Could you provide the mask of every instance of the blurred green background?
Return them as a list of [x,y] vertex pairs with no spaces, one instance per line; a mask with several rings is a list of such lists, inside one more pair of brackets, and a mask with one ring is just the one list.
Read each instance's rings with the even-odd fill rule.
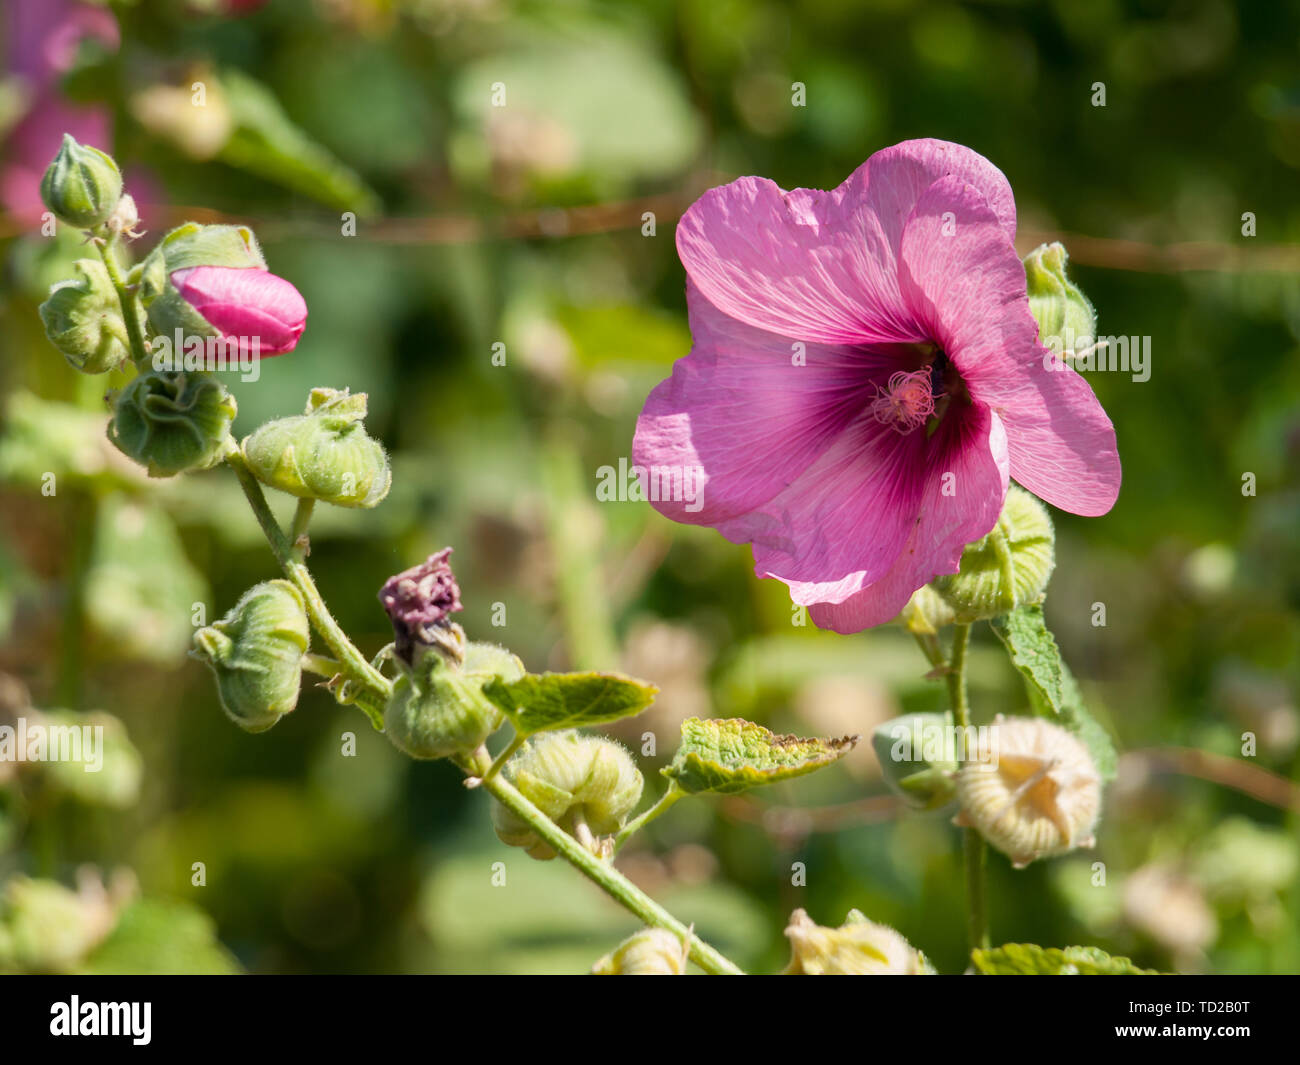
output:
[[[101,8],[55,0],[7,0],[0,233],[0,715],[60,711],[121,725],[100,776],[0,764],[0,952],[13,968],[270,972],[582,972],[636,924],[561,863],[535,863],[495,841],[485,797],[465,791],[451,766],[408,762],[360,715],[312,689],[271,733],[246,736],[222,717],[208,673],[185,655],[194,626],[216,618],[275,565],[227,471],[149,483],[104,440],[103,379],[78,376],[45,340],[35,308],[80,252],[77,235],[42,236],[34,186],[64,127],[91,131],[122,164],[151,240],[182,219],[247,221],[311,308],[304,340],[247,384],[231,378],[242,436],[268,417],[297,413],[315,384],[368,392],[371,428],[393,452],[393,494],[371,513],[318,507],[310,562],[336,615],[367,654],[390,638],[375,593],[386,576],[451,543],[470,637],[505,642],[532,668],[621,667],[662,687],[657,706],[616,733],[638,751],[648,730],[659,748],[642,762],[652,792],[684,716],[746,716],[782,731],[864,734],[893,714],[943,705],[912,640],[895,627],[847,638],[796,624],[784,585],[753,578],[748,549],[667,521],[642,502],[596,502],[597,469],[626,456],[644,395],[691,346],[672,226],[701,190],[749,172],[792,186],[833,187],[875,150],[911,136],[953,139],[982,152],[1009,176],[1020,208],[1022,251],[1060,237],[1107,333],[1152,337],[1151,379],[1093,373],[1090,381],[1116,425],[1126,478],[1118,506],[1103,519],[1058,518],[1058,567],[1046,605],[1050,624],[1124,755],[1094,850],[1014,872],[1000,855],[990,859],[993,940],[1096,944],[1162,970],[1300,972],[1297,798],[1300,478],[1300,4],[1141,0],[960,3],[724,0],[205,0],[142,0]],[[966,964],[957,834],[945,820],[899,811],[866,743],[836,769],[739,799],[680,803],[619,859],[626,873],[744,965],[773,972],[787,957],[781,931],[793,907],[837,925],[851,906],[896,927],[946,972]],[[1020,683],[985,629],[971,662],[976,719],[1024,706]],[[507,886],[490,888],[493,862],[506,861]]]

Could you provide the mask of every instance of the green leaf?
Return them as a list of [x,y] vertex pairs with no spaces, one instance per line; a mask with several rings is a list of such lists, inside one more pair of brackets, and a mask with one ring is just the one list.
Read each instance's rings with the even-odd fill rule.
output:
[[690,717],[681,725],[682,741],[672,763],[661,771],[681,789],[690,794],[706,792],[733,794],[758,786],[806,774],[837,761],[855,746],[860,737],[854,736],[837,739],[805,738],[776,734],[761,726],[740,718],[705,720]]
[[1077,682],[1062,658],[1054,637],[1047,628],[1041,605],[1018,609],[991,621],[992,628],[1007,649],[1012,662],[1022,675],[1034,711],[1044,717],[1056,719],[1084,743],[1104,780],[1115,779],[1117,764],[1117,753],[1110,735],[1087,710]]
[[972,951],[972,961],[979,973],[985,975],[1158,975],[1157,971],[1138,968],[1127,957],[1114,957],[1096,947],[1074,946],[1062,949],[1046,948],[1033,944],[1007,944],[998,948]]
[[652,703],[659,689],[643,681],[617,672],[588,672],[529,674],[510,683],[495,678],[483,685],[483,692],[511,721],[520,737],[524,737],[545,731],[602,724],[639,714]]

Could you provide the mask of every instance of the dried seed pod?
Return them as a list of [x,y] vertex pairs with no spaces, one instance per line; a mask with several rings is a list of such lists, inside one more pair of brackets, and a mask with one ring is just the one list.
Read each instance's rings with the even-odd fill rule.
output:
[[909,944],[903,936],[892,928],[869,921],[856,910],[850,912],[844,924],[837,929],[816,925],[803,909],[796,909],[784,933],[791,943],[792,957],[784,975],[927,975],[933,972],[923,955]]
[[1068,730],[1040,718],[998,716],[994,724],[981,732],[974,757],[962,766],[957,778],[957,795],[961,810],[956,823],[975,827],[989,843],[1010,857],[1017,869],[1034,860],[1093,845],[1093,832],[1101,807],[1101,777],[1084,744]]
[[591,971],[593,975],[681,975],[685,973],[689,956],[690,935],[683,939],[668,930],[660,928],[647,928],[625,939],[615,950],[604,956],[594,964]]

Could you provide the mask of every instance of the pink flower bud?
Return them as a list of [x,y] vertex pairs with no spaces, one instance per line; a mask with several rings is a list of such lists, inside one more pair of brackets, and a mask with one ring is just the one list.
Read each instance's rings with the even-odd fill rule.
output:
[[257,340],[257,353],[263,357],[292,351],[305,328],[307,308],[302,296],[290,282],[262,269],[219,266],[200,266],[175,270],[169,278],[179,294],[223,337],[238,340],[242,352]]

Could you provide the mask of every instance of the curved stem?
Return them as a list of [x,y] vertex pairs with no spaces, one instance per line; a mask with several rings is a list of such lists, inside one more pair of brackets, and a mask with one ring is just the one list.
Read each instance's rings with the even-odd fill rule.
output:
[[[306,566],[295,554],[293,546],[271,512],[260,484],[252,474],[238,450],[231,448],[224,459],[235,473],[273,553],[286,576],[301,593],[311,623],[338,660],[343,674],[383,699],[391,692],[391,682],[374,668],[349,639],[329,612]],[[373,719],[374,715],[368,703],[361,706]]]
[[466,783],[469,788],[477,787],[496,776],[513,755],[521,748],[528,737],[516,732],[509,743],[490,763],[482,777],[472,776],[467,779]]
[[327,678],[331,678],[344,671],[340,662],[328,657],[311,653],[303,654],[301,662],[301,671]]
[[[584,849],[579,842],[558,827],[503,777],[484,778],[482,787],[527,824],[562,857],[609,895],[648,925],[667,929],[685,940],[691,931],[609,864]],[[690,938],[690,958],[706,972],[713,975],[744,975],[742,970],[714,948],[696,937]],[[461,767],[467,772],[476,772],[474,765],[465,759]]]
[[110,279],[117,293],[127,335],[134,360],[139,367],[147,365],[148,354],[137,316],[134,312],[136,295],[127,287],[114,253],[118,238],[115,234],[108,239],[95,238],[100,255]]
[[288,537],[295,559],[302,563],[309,553],[309,544],[307,536],[308,527],[313,513],[316,500],[311,498],[299,498]]
[[[973,828],[965,828],[963,834],[963,846],[968,915],[968,936],[971,950],[987,948],[989,944],[985,884],[986,845],[981,835]],[[970,715],[966,673],[967,654],[971,624],[959,624],[954,627],[953,645],[946,676],[955,725],[963,730],[970,726]],[[958,751],[966,749],[968,744],[958,744]]]
[[625,842],[640,829],[663,813],[686,794],[673,781],[658,801],[643,813],[626,824],[617,834],[614,841],[614,852],[616,855]]

